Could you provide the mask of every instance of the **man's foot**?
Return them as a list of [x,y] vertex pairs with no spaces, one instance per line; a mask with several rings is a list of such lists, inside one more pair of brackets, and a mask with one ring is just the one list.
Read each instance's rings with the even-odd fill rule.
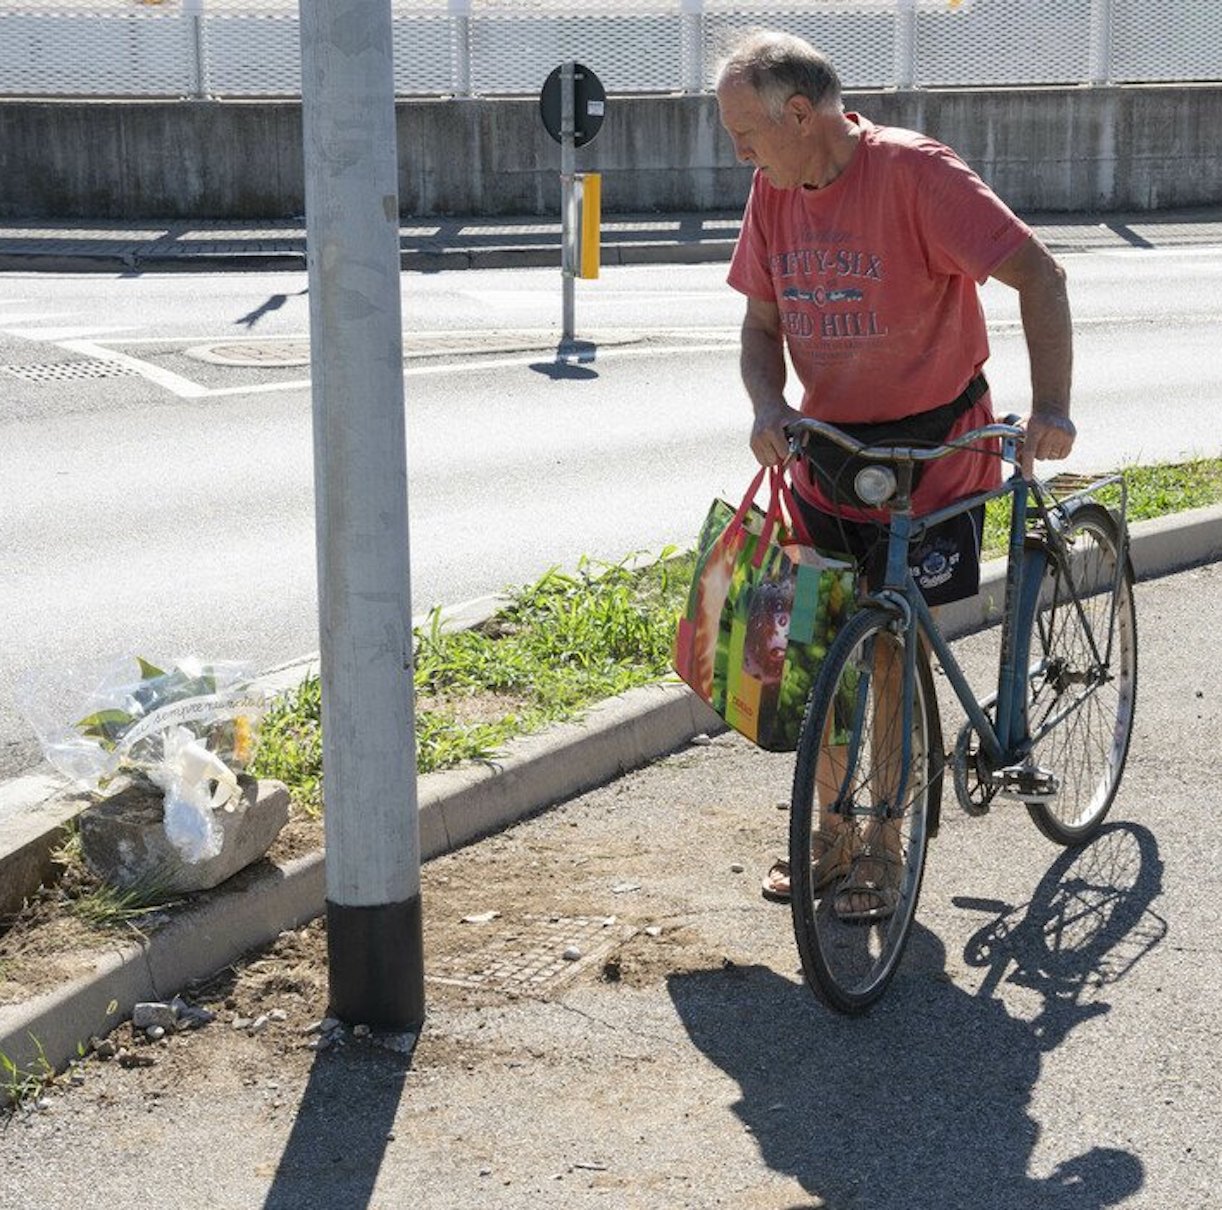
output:
[[[853,834],[851,827],[843,827],[836,831],[821,829],[812,837],[812,847],[815,857],[812,872],[813,893],[817,898],[838,878],[843,877],[848,871],[852,860]],[[787,859],[781,858],[774,862],[762,882],[761,892],[766,899],[787,903],[791,895],[790,865]]]
[[898,857],[884,850],[874,851],[865,850],[857,854],[852,860],[847,879],[834,895],[833,908],[838,919],[845,923],[875,923],[889,918],[894,912],[898,902],[903,863]]

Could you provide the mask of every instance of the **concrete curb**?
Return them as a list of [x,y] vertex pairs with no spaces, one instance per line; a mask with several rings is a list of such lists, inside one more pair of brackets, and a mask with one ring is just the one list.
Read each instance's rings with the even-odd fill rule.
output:
[[[126,1019],[136,1001],[169,996],[323,911],[325,898],[324,855],[316,853],[281,867],[252,866],[140,945],[118,948],[98,961],[95,970],[66,987],[24,1004],[0,1008],[0,1049],[23,1071],[35,1071],[41,1055],[58,1070],[77,1055],[79,1045]],[[419,788],[421,856],[424,861],[498,830],[548,806],[592,789],[674,750],[701,733],[724,729],[724,724],[682,684],[666,684],[637,689],[592,709],[584,718],[517,741],[502,762],[423,776]],[[1222,558],[1222,505],[1135,524],[1131,532],[1132,555],[1138,578],[1150,578]],[[985,567],[979,596],[945,612],[945,631],[953,638],[997,620],[1005,565],[994,561]],[[46,793],[46,778],[22,778],[29,794]]]
[[[97,273],[120,274],[145,273],[188,273],[305,271],[307,263],[305,251],[244,252],[239,249],[224,252],[179,254],[141,253],[138,249],[115,253],[69,253],[57,251],[0,252],[0,272]],[[561,268],[561,249],[558,242],[553,245],[420,249],[404,249],[399,256],[402,271],[433,272],[469,269],[526,268]],[[604,245],[601,263],[604,267],[638,264],[688,264],[729,262],[734,246],[732,239],[692,243],[645,242]]]
[[[75,227],[0,238],[0,272],[107,273],[261,271],[298,271],[306,267],[305,234],[301,219],[288,230],[278,229],[278,220],[227,226],[209,239],[208,224],[130,222],[130,240],[113,223],[99,227],[84,220]],[[527,215],[503,218],[484,216],[436,220],[437,233],[424,234],[410,225],[401,236],[400,268],[422,272],[472,268],[561,267],[560,221],[554,216]],[[1222,242],[1222,210],[1214,206],[1144,212],[1070,213],[1032,212],[1021,215],[1055,254],[1103,248],[1206,246]],[[742,213],[737,209],[663,214],[648,213],[605,214],[600,258],[604,266],[728,262],[735,245]],[[168,230],[169,238],[146,236],[149,227]],[[473,223],[478,233],[465,231]]]
[[[73,253],[45,250],[0,252],[0,272],[89,273],[124,274],[157,273],[281,272],[304,271],[308,265],[305,251],[244,252],[239,249],[213,253],[165,254],[134,249],[118,253]],[[472,269],[535,268],[561,268],[561,248],[559,242],[553,245],[527,245],[496,247],[453,247],[430,249],[404,249],[400,255],[400,270],[427,273]],[[728,263],[735,247],[735,240],[712,240],[691,243],[635,242],[602,245],[601,266]],[[1054,254],[1082,250],[1079,242],[1051,239],[1046,244]]]
[[[1130,554],[1137,580],[1154,578],[1222,558],[1222,504],[1135,523],[1130,529]],[[943,607],[940,621],[945,634],[952,639],[999,622],[1004,601],[1005,560],[995,560],[982,567],[980,590],[975,597]]]
[[29,893],[53,874],[52,851],[60,829],[79,813],[82,804],[65,795],[65,780],[56,773],[35,772],[0,784],[0,917],[16,913]]

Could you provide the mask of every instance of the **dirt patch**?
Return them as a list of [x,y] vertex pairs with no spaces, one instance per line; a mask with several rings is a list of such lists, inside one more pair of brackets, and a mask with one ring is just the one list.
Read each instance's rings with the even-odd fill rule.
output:
[[[517,1001],[562,1002],[569,991],[597,984],[629,994],[659,986],[678,973],[732,969],[758,961],[778,937],[784,946],[782,962],[793,963],[786,911],[759,910],[758,877],[785,825],[753,755],[728,745],[721,758],[737,778],[742,764],[759,800],[754,811],[743,811],[741,797],[718,785],[681,802],[672,795],[650,798],[643,774],[629,774],[611,785],[424,864],[422,883],[426,993],[430,1022],[412,1056],[412,1069],[421,1075],[480,1063],[502,1044],[497,1029],[481,1029]],[[326,1026],[329,994],[326,928],[322,918],[280,937],[199,983],[178,990],[206,1024],[185,1022],[157,1038],[124,1022],[81,1065],[58,1079],[52,1090],[86,1080],[99,1097],[120,1096],[125,1081],[140,1098],[188,1078],[231,1078],[267,1089],[269,1112],[275,1110],[276,1085],[308,1072],[320,1048],[375,1045],[378,1038]],[[39,919],[3,940],[21,992],[56,982],[54,952],[62,940],[80,941],[79,925],[67,925],[62,905],[48,901]],[[272,856],[296,854],[322,834],[319,822],[300,818],[287,829]],[[687,781],[689,753],[661,762]],[[93,954],[114,939],[94,934]],[[695,857],[677,852],[680,844],[700,846]]]

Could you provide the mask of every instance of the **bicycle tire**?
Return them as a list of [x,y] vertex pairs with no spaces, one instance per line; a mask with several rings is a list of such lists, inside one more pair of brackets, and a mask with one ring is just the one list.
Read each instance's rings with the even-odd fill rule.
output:
[[[914,918],[923,875],[931,818],[936,820],[944,764],[933,679],[924,650],[918,645],[912,728],[912,753],[904,802],[898,819],[883,820],[870,812],[894,790],[903,763],[898,744],[897,710],[876,711],[876,645],[883,643],[902,656],[902,642],[892,631],[893,614],[869,607],[854,614],[833,643],[813,688],[799,740],[791,806],[790,837],[791,908],[796,942],[806,980],[817,997],[830,1008],[850,1016],[863,1013],[882,996],[900,963]],[[817,784],[823,737],[832,727],[844,741],[840,776],[847,772],[848,753],[857,750],[848,796],[855,812],[839,824],[851,830],[848,851],[855,855],[823,890],[815,885],[815,840],[821,821]],[[895,886],[894,910],[884,919],[872,921],[845,920],[853,908],[881,902],[881,897],[846,893],[865,878]],[[881,850],[898,856],[899,865],[886,882],[887,864],[876,856]]]
[[[1057,775],[1060,784],[1054,800],[1026,804],[1034,824],[1048,839],[1065,846],[1082,844],[1096,834],[1110,810],[1123,774],[1133,728],[1137,683],[1137,642],[1133,571],[1119,521],[1103,505],[1086,500],[1069,510],[1061,531],[1069,558],[1067,563],[1050,552],[1051,587],[1047,588],[1033,625],[1031,666],[1028,689],[1028,718],[1032,734],[1059,714],[1063,715],[1031,749],[1034,761]],[[1096,641],[1092,652],[1087,625]],[[1083,610],[1075,608],[1071,587]],[[1101,667],[1095,651],[1107,665]]]

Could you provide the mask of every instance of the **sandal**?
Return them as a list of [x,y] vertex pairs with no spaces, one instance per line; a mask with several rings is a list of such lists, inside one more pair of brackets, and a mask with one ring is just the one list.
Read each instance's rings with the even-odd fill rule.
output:
[[[892,916],[898,903],[900,874],[904,865],[897,856],[885,851],[872,852],[863,851],[853,857],[848,879],[837,891],[833,903],[833,909],[840,922],[852,924],[880,922]],[[862,866],[883,867],[882,878],[865,876]]]
[[[835,881],[848,872],[853,859],[847,850],[852,848],[852,833],[850,829],[843,828],[833,832],[820,829],[814,833],[813,840],[823,845],[823,853],[814,863],[812,869],[812,887],[815,897],[819,896]],[[788,902],[791,896],[790,865],[786,858],[778,858],[769,869],[761,884],[761,892],[765,898],[778,902]]]

